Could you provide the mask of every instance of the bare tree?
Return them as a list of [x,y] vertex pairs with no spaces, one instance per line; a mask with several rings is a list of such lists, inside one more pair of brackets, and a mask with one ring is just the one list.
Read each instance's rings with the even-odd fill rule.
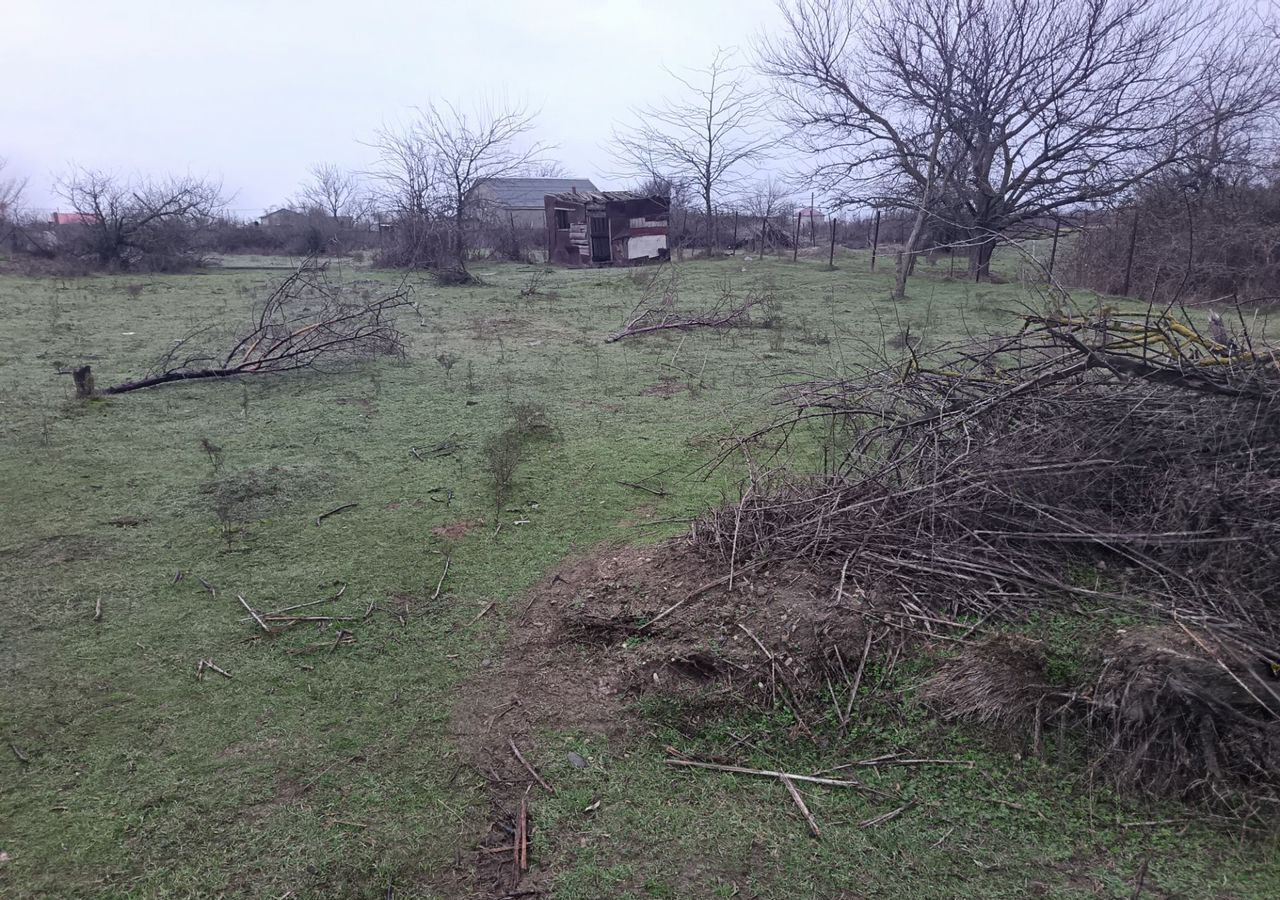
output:
[[433,212],[439,192],[439,177],[433,152],[415,125],[384,125],[375,132],[368,145],[376,152],[377,158],[373,168],[366,173],[380,186],[376,196],[380,205],[400,218],[427,216]]
[[174,176],[157,179],[146,178],[133,180],[102,171],[73,168],[56,182],[56,191],[81,218],[81,235],[73,245],[83,255],[91,257],[104,267],[163,269],[191,263],[198,251],[194,238],[200,229],[208,226],[223,203],[220,184],[191,176]]
[[319,210],[332,219],[349,218],[354,220],[363,216],[368,208],[368,199],[360,179],[353,173],[331,163],[319,163],[310,167],[308,180],[301,185],[295,204],[305,210]]
[[557,160],[536,160],[526,167],[524,174],[530,177],[545,178],[568,178],[569,174],[565,167]]
[[768,251],[772,232],[776,227],[775,218],[779,216],[782,207],[789,197],[790,192],[786,185],[770,174],[750,186],[743,194],[743,198],[746,211],[758,224],[759,231],[757,236],[758,252],[762,255]]
[[378,161],[371,175],[383,185],[383,197],[402,220],[407,220],[425,236],[436,234],[436,222],[448,223],[450,267],[465,276],[468,220],[482,201],[473,193],[485,180],[526,174],[537,166],[545,146],[525,140],[533,129],[534,115],[524,105],[502,102],[483,104],[469,111],[447,102],[434,102],[417,110],[417,117],[407,124],[380,128],[371,144],[378,153]]
[[693,70],[686,78],[669,72],[683,91],[683,97],[634,111],[635,124],[614,128],[613,139],[619,160],[635,177],[688,181],[700,196],[705,217],[707,251],[714,251],[713,213],[717,197],[742,177],[744,170],[764,157],[775,142],[764,127],[765,99],[748,84],[741,70],[732,64],[732,55],[721,49],[707,68]]
[[483,104],[470,113],[450,103],[431,103],[420,111],[416,126],[424,145],[431,153],[439,179],[441,209],[452,222],[454,263],[458,271],[465,272],[467,251],[466,227],[468,217],[480,203],[472,192],[486,180],[518,175],[528,170],[545,149],[541,144],[524,142],[533,128],[534,114],[520,104]]
[[[772,77],[803,148],[819,156],[813,176],[828,193],[854,200],[926,211],[941,190],[957,199],[969,237],[972,274],[986,278],[996,240],[1068,209],[1114,198],[1182,157],[1195,139],[1213,125],[1273,107],[1280,94],[1274,48],[1230,55],[1212,51],[1221,44],[1192,0],[876,0],[863,9],[849,0],[794,0],[783,4],[786,27],[781,37],[764,39],[759,47],[761,68]],[[1225,103],[1211,110],[1188,102],[1196,83],[1210,70],[1228,64],[1246,73]],[[933,140],[940,126],[946,140]]]
[[6,238],[17,221],[21,213],[23,195],[27,184],[27,179],[14,176],[5,176],[4,172],[9,162],[4,157],[0,157],[0,242]]

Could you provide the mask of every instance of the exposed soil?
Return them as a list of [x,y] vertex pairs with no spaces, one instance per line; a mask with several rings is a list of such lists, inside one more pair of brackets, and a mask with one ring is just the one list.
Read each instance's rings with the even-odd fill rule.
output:
[[105,558],[113,555],[113,547],[105,540],[88,535],[68,534],[64,535],[54,535],[23,545],[0,549],[0,559],[17,558],[34,567],[44,567]]
[[357,407],[366,415],[371,415],[376,414],[378,410],[378,406],[376,401],[370,398],[364,397],[358,397],[354,398],[339,398],[334,401],[336,405],[351,406]]
[[[648,547],[605,547],[566,563],[540,582],[520,604],[508,643],[493,666],[465,685],[454,710],[451,728],[463,759],[489,779],[492,804],[490,831],[481,839],[475,860],[477,888],[494,896],[507,896],[515,884],[511,851],[493,851],[512,846],[520,797],[536,803],[542,790],[509,748],[512,740],[531,761],[542,731],[568,729],[619,740],[639,726],[627,713],[626,700],[654,692],[695,700],[762,700],[804,692],[822,678],[822,660],[837,647],[856,660],[865,636],[863,621],[853,605],[836,603],[829,588],[804,571],[750,571],[736,575],[731,592],[723,563],[702,558],[684,538]],[[549,873],[530,871],[519,880],[521,890],[545,886]],[[681,605],[646,628],[646,624],[681,600]]]
[[689,390],[689,385],[678,381],[674,379],[663,379],[658,382],[645,388],[640,391],[640,396],[648,396],[669,397],[674,396]]
[[464,537],[472,530],[483,525],[482,521],[474,520],[468,521],[462,520],[443,525],[435,526],[430,530],[433,535],[452,541],[459,540]]

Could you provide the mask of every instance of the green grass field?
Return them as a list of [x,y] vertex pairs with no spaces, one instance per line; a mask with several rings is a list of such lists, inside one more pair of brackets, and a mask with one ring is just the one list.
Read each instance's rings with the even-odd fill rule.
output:
[[[889,302],[890,274],[868,274],[865,255],[843,254],[833,272],[822,259],[715,260],[681,264],[682,297],[692,305],[727,282],[773,293],[782,328],[665,335],[603,344],[640,295],[643,276],[620,270],[553,271],[536,297],[520,297],[531,268],[477,263],[484,286],[444,289],[416,277],[408,356],[340,373],[176,385],[105,399],[74,401],[65,367],[90,361],[100,386],[135,376],[194,324],[236,327],[278,272],[238,266],[188,276],[39,279],[0,275],[0,497],[0,877],[0,896],[25,897],[391,897],[471,896],[473,851],[490,817],[484,780],[461,762],[447,730],[459,684],[497,661],[520,594],[565,557],[603,542],[654,542],[738,489],[731,469],[703,470],[726,437],[774,415],[775,387],[800,373],[832,373],[906,329],[934,342],[1001,327],[1034,299],[1008,263],[1009,285],[952,282],[924,262],[904,304]],[[568,731],[544,735],[533,761],[561,790],[534,805],[534,861],[558,897],[942,897],[1113,896],[1272,897],[1280,894],[1275,838],[1220,829],[1175,806],[1154,807],[1110,795],[1078,768],[1024,759],[974,733],[940,726],[910,702],[911,667],[899,669],[903,701],[867,710],[862,728],[823,747],[785,740],[781,710],[692,717],[675,704],[638,703],[642,737],[623,745]],[[917,802],[876,828],[860,825],[888,809],[855,793],[804,790],[825,834],[816,842],[777,783],[663,766],[666,743],[707,754],[731,751],[745,763],[805,772],[906,748],[973,761],[974,767],[887,769],[866,776]],[[523,404],[541,404],[557,430],[520,464],[512,496],[497,511],[482,449]],[[325,609],[360,618],[347,625],[358,641],[336,647],[333,623],[259,640],[236,595],[265,611],[334,595],[344,595]],[[208,659],[234,677],[195,677],[198,661]],[[360,269],[347,276],[393,284],[399,275]],[[643,481],[666,489],[661,498],[618,483]],[[583,769],[565,761],[569,749],[587,759]],[[322,512],[358,504],[317,524]]]

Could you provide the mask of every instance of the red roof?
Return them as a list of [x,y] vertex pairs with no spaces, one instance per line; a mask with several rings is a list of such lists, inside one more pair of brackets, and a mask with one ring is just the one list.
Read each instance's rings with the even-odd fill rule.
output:
[[93,214],[89,214],[73,212],[69,213],[53,212],[50,217],[50,224],[57,225],[64,225],[75,224],[88,225],[97,223],[97,216]]

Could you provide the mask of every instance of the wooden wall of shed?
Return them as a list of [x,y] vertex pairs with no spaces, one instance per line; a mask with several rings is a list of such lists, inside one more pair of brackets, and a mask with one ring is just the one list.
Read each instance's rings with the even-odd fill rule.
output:
[[[590,263],[589,239],[586,234],[587,224],[587,212],[584,204],[571,204],[548,197],[545,200],[545,223],[547,244],[548,262],[552,264],[569,265],[581,265]],[[562,231],[556,228],[555,217],[555,209],[567,209],[569,213],[570,230]]]
[[[611,265],[627,263],[622,238],[614,237],[629,229],[631,218],[648,217],[653,218],[666,217],[668,210],[665,204],[649,198],[608,202],[601,210],[596,204],[590,207],[585,203],[573,203],[548,197],[544,200],[548,262],[552,264],[583,266],[592,266],[588,228],[588,216],[603,212],[610,222]],[[569,213],[570,230],[564,232],[555,227],[555,213],[556,209],[566,209]]]

